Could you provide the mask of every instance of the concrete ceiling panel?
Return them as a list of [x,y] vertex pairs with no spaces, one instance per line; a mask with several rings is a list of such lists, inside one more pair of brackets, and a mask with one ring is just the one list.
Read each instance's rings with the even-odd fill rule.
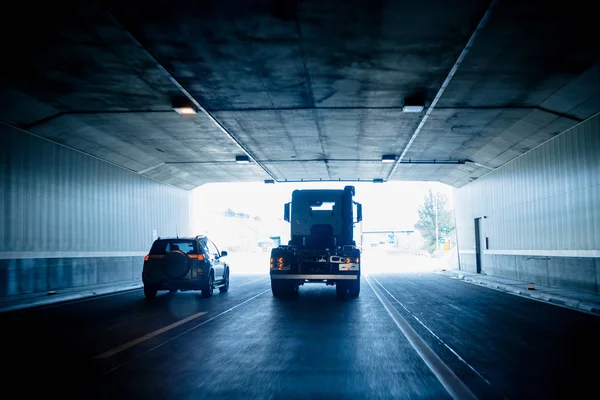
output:
[[168,164],[158,167],[144,174],[145,175],[154,179],[164,181],[170,184],[184,188],[189,190],[207,183],[222,182],[252,181],[259,182],[270,178],[260,167],[254,164],[191,164],[178,164],[174,165]]
[[538,106],[598,62],[600,54],[600,46],[596,38],[596,17],[594,13],[584,12],[578,6],[566,7],[561,3],[538,1],[516,2],[497,2],[487,24],[479,34],[469,53],[446,90],[439,106],[470,106],[474,107],[505,106]]
[[518,109],[441,109],[433,111],[404,159],[423,160],[462,160],[470,158],[471,154],[487,144],[521,119],[529,111]]
[[445,174],[443,173],[456,167],[452,165],[441,165],[419,164],[401,164],[396,169],[394,173],[390,178],[390,180],[395,181],[433,181],[438,180],[440,175]]
[[374,179],[381,179],[386,177],[392,167],[388,164],[384,164],[379,161],[350,161],[346,162],[342,161],[334,161],[328,163],[329,172],[330,172],[332,180],[362,180],[371,181]]
[[[303,35],[301,43],[306,53],[307,67],[310,73],[315,105],[322,107],[395,107],[402,106],[406,97],[421,92],[430,102],[470,36],[472,29],[487,7],[484,2],[462,2],[451,5],[441,1],[426,4],[422,3],[390,2],[374,7],[373,2],[361,1],[343,8],[333,2],[306,2],[298,12]],[[426,12],[429,7],[443,12],[430,13]]]
[[270,171],[276,171],[277,180],[300,180],[304,179],[317,180],[321,179],[324,180],[330,180],[330,174],[326,163],[322,161],[302,161],[298,162],[265,162],[264,164]]
[[572,115],[581,118],[585,118],[591,115],[586,113],[573,114],[572,111],[587,100],[600,93],[600,64],[596,64],[563,87],[543,102],[540,106],[545,109],[552,110],[561,113]]
[[324,157],[319,137],[317,126],[310,110],[277,111],[265,110],[264,111],[240,112],[214,112],[215,117],[230,131],[261,161],[303,159],[320,159]]
[[[188,4],[184,7],[161,7],[135,0],[131,2],[107,2],[107,10],[95,4],[79,4],[63,10],[54,4],[40,5],[6,18],[17,27],[34,26],[39,33],[33,43],[24,35],[12,35],[2,42],[5,53],[15,55],[2,66],[0,88],[0,120],[136,171],[167,163],[146,173],[153,178],[188,190],[205,182],[259,180],[270,178],[256,165],[241,167],[231,162],[242,150],[203,113],[187,118],[172,112],[171,97],[182,94],[179,84],[189,91],[228,131],[279,179],[371,179],[385,176],[391,165],[378,162],[383,154],[401,154],[424,114],[406,114],[399,111],[408,96],[419,95],[428,107],[488,6],[490,1],[374,2],[358,0],[341,4],[314,0],[287,3],[212,1]],[[405,160],[471,160],[496,168],[600,110],[600,43],[595,38],[595,15],[573,7],[535,0],[526,2],[498,2],[430,117],[406,154]],[[465,165],[401,165],[390,179],[438,180],[461,187],[489,170]]]

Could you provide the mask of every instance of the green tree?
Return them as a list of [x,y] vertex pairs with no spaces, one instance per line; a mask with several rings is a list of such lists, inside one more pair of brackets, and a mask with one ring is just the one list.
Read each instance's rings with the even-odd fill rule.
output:
[[446,195],[438,192],[434,193],[430,189],[424,199],[424,201],[419,208],[418,212],[419,220],[415,225],[415,229],[419,230],[426,242],[425,247],[432,254],[436,249],[436,203],[437,205],[437,215],[439,234],[441,238],[441,230],[443,226],[447,226],[446,238],[450,237],[455,228],[453,214],[448,205],[448,200]]

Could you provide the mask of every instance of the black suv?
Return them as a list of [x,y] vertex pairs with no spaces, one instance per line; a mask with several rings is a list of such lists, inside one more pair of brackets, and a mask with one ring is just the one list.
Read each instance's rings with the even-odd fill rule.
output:
[[153,244],[149,254],[145,257],[142,275],[145,296],[149,299],[155,298],[158,290],[168,290],[172,292],[179,290],[201,290],[203,298],[212,296],[214,287],[219,287],[220,292],[227,292],[229,288],[229,266],[222,258],[228,255],[226,251],[219,251],[214,243],[204,236],[197,236],[192,238],[158,238]]

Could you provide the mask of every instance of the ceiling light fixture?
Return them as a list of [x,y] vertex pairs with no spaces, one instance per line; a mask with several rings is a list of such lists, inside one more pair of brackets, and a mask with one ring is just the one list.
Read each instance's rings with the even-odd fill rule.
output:
[[237,157],[236,155],[236,160],[234,160],[238,163],[242,163],[245,164],[250,163],[250,158],[246,155],[238,155]]
[[193,115],[197,113],[195,109],[191,107],[182,107],[180,108],[175,108],[175,111],[178,113],[182,115]]
[[172,106],[175,111],[179,114],[184,115],[192,115],[197,114],[198,109],[196,105],[186,97],[180,97],[172,99]]
[[425,102],[425,93],[414,93],[404,99],[404,104],[401,111],[408,113],[419,113],[424,110]]
[[396,161],[396,156],[392,154],[382,155],[381,162],[384,163],[392,163]]
[[402,109],[403,112],[410,113],[418,113],[423,111],[424,110],[424,106],[422,105],[404,105]]

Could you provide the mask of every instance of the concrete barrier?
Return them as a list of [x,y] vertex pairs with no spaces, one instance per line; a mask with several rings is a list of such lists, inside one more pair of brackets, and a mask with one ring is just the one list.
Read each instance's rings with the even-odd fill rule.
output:
[[90,285],[125,281],[140,278],[143,266],[143,256],[118,256],[116,257],[89,257],[4,259],[0,260],[0,297],[5,297],[23,294],[89,286]]

